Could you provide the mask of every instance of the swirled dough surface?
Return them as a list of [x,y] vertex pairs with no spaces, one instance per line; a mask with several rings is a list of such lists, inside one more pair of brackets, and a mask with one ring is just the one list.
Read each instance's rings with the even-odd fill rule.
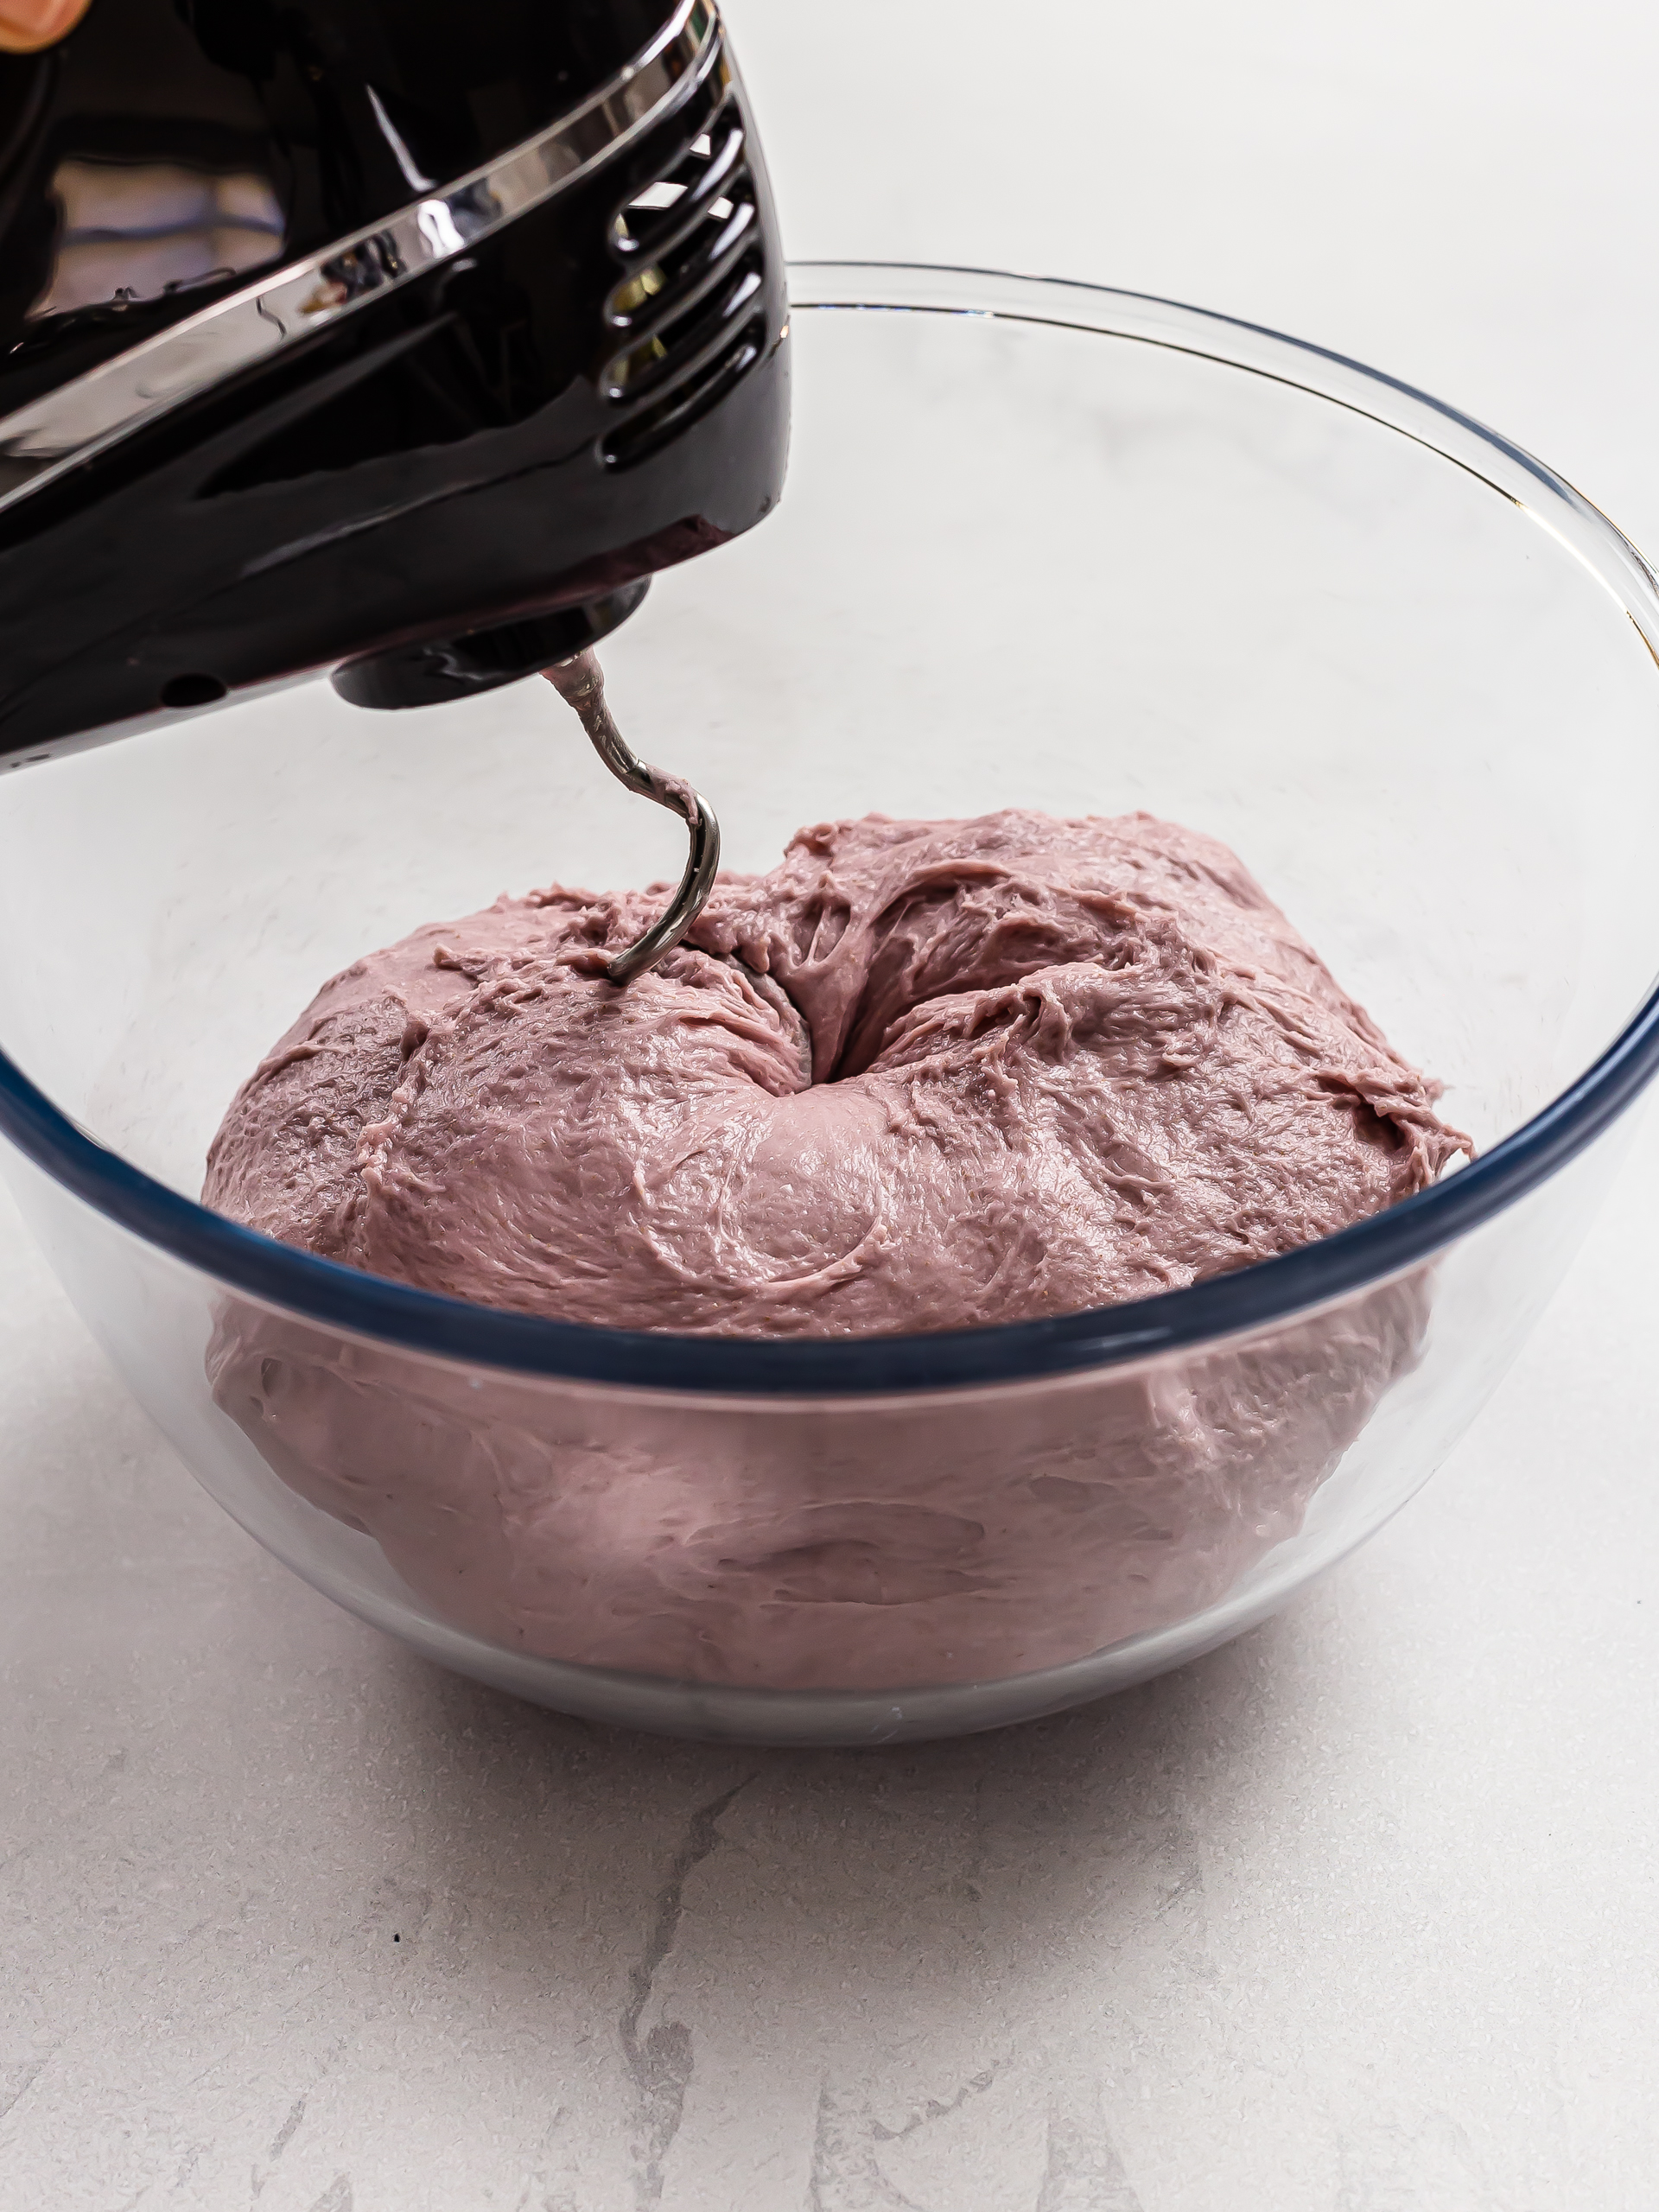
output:
[[279,1239],[432,1290],[524,1313],[622,1327],[779,1337],[931,1331],[1048,1315],[1154,1294],[1286,1251],[1370,1214],[1429,1183],[1461,1142],[1435,1113],[1436,1089],[1402,1059],[1224,845],[1147,816],[1071,820],[1006,811],[963,822],[848,821],[804,830],[768,874],[721,879],[690,942],[622,991],[605,981],[602,960],[640,932],[661,897],[541,891],[413,934],[330,981],[236,1096],[211,1151],[205,1202]]

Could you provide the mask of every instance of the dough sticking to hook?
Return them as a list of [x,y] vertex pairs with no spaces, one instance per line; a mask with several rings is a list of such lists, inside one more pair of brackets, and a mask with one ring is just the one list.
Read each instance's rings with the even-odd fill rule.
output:
[[677,813],[687,823],[690,847],[683,874],[668,908],[637,941],[607,962],[607,976],[620,987],[652,966],[683,938],[706,903],[715,878],[720,857],[720,828],[711,807],[690,785],[639,760],[622,736],[605,702],[603,676],[592,650],[586,650],[543,672],[578,716],[601,761],[630,791]]

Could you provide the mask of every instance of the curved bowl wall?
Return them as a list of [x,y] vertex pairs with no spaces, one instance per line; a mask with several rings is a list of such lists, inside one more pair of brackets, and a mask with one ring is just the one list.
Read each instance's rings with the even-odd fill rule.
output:
[[608,688],[632,741],[715,798],[733,867],[766,868],[799,823],[846,813],[1158,812],[1226,839],[1405,1053],[1446,1082],[1446,1116],[1476,1137],[1478,1160],[1390,1213],[1286,1259],[1135,1306],[957,1337],[768,1345],[565,1328],[454,1306],[273,1246],[196,1206],[205,1148],[235,1085],[328,973],[423,920],[553,879],[603,887],[677,872],[675,824],[607,785],[542,684],[410,715],[364,715],[308,684],[0,783],[0,925],[16,953],[0,979],[0,1115],[8,1175],[80,1311],[201,1481],[257,1538],[321,1590],[442,1662],[565,1710],[662,1729],[784,1742],[861,1742],[991,1726],[1098,1694],[1191,1657],[1262,1617],[1396,1510],[1452,1446],[1524,1338],[1584,1231],[1658,1049],[1658,597],[1641,557],[1567,486],[1477,425],[1359,366],[1221,317],[1105,290],[963,272],[842,266],[793,272],[798,409],[789,497],[763,529],[658,579],[645,610],[607,645]]

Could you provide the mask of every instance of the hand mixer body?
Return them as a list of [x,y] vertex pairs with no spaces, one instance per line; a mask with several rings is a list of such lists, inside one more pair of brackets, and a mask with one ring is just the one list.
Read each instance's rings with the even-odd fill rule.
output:
[[9,350],[0,356],[0,766],[21,762],[321,667],[359,704],[396,707],[467,695],[576,653],[632,611],[652,573],[747,530],[782,489],[788,424],[787,307],[772,200],[744,92],[709,0],[98,0],[80,28],[45,56],[0,60],[0,308]]

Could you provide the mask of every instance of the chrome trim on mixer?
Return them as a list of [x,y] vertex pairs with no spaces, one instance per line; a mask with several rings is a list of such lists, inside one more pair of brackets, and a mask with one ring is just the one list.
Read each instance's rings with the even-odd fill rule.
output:
[[446,187],[205,308],[0,420],[0,509],[10,505],[177,405],[324,327],[366,302],[456,257],[507,222],[569,187],[657,123],[715,62],[721,29],[714,0],[683,0],[654,41],[606,84],[537,135]]

